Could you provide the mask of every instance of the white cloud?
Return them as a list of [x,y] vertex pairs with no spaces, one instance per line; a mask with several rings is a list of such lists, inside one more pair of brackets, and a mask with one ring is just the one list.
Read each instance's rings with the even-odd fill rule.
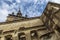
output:
[[4,9],[8,9],[9,7],[9,5],[3,2],[1,7]]
[[49,0],[52,2],[59,3],[60,5],[60,0]]
[[0,9],[0,19],[1,21],[0,22],[2,22],[6,20],[6,16],[7,16],[9,12],[5,9]]
[[34,4],[36,4],[38,0],[33,0],[34,2]]
[[20,0],[16,0],[17,4],[18,3],[22,2]]
[[8,12],[9,5],[5,3],[2,1],[2,5],[0,7],[0,22],[2,22],[6,20],[6,16],[8,15],[9,11]]
[[14,0],[6,0],[12,2]]
[[[13,3],[13,0],[1,0],[0,2],[2,3],[2,5],[0,5],[0,22],[5,21],[8,14],[13,12],[15,12],[15,13],[18,12],[14,8],[18,9],[19,8],[19,3],[21,8],[22,13],[25,14],[28,13],[28,16],[30,16],[30,17],[38,16],[41,15],[41,12],[38,11],[36,9],[40,9],[40,8],[43,9],[42,5],[46,2],[48,2],[49,0],[15,0],[17,2]],[[25,9],[25,10],[23,9],[25,5],[27,6],[25,3],[30,3],[32,2],[35,3],[32,6],[27,7],[27,9]],[[60,0],[50,0],[50,1],[52,1],[52,2],[60,3]],[[10,1],[12,4],[10,5],[3,1]],[[38,7],[37,4],[41,5],[41,7],[39,8]],[[23,11],[24,10],[24,11]],[[25,11],[26,10],[26,11]]]
[[[15,11],[14,8],[15,5],[16,7],[15,3],[14,3],[9,6],[9,4],[5,3],[7,2],[1,1],[2,3],[2,5],[0,5],[0,22],[4,22],[5,21],[8,14],[14,11]],[[11,0],[7,0],[11,2],[13,1]],[[10,10],[10,11],[9,12],[9,10]]]

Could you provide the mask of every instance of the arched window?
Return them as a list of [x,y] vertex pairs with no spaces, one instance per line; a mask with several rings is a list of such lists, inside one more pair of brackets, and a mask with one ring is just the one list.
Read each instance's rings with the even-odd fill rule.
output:
[[12,35],[7,35],[6,37],[5,35],[5,40],[12,40]]
[[21,40],[26,40],[26,38],[25,33],[18,33],[18,39]]
[[30,32],[31,36],[31,39],[34,40],[38,40],[38,35],[36,31],[34,30]]

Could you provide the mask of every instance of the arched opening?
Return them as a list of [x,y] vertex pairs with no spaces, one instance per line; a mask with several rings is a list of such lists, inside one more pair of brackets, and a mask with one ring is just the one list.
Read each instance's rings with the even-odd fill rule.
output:
[[21,40],[26,40],[26,38],[25,33],[18,33],[18,39]]
[[30,32],[31,36],[31,40],[38,40],[38,36],[37,31],[34,30]]
[[50,33],[48,33],[41,36],[40,37],[41,40],[51,40],[51,38],[53,34],[52,32]]
[[12,35],[7,35],[6,37],[5,35],[5,40],[12,40]]
[[0,39],[1,40],[1,36]]

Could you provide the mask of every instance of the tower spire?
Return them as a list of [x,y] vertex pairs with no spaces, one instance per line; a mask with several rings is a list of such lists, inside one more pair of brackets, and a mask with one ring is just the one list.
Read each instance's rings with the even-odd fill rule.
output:
[[19,11],[17,12],[22,12],[20,10],[20,6],[19,8]]
[[18,17],[22,17],[22,14],[20,10],[20,6],[17,14]]

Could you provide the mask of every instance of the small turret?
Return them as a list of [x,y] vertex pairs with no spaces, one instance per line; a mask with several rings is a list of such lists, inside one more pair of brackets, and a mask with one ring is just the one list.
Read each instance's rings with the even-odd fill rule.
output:
[[28,16],[26,13],[25,17],[27,18]]
[[13,11],[12,14],[8,14],[8,16],[15,16]]
[[14,12],[12,12],[12,15],[14,15]]

